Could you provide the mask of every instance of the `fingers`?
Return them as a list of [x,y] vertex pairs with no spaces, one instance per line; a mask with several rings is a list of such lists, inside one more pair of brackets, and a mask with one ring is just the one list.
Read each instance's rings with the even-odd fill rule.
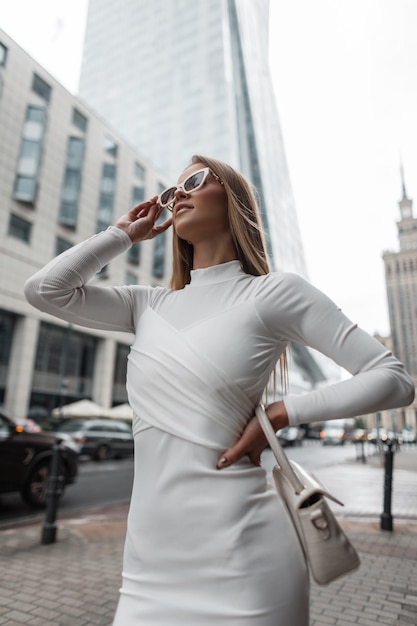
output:
[[114,225],[124,231],[130,238],[133,243],[148,239],[152,239],[166,231],[172,225],[172,216],[159,224],[156,223],[159,218],[165,209],[157,203],[158,196],[155,196],[149,200],[140,203],[134,207],[124,215],[117,220]]
[[262,430],[256,417],[255,417],[250,420],[238,441],[221,455],[217,464],[217,469],[222,469],[231,465],[244,456],[247,455],[254,465],[260,465],[260,460],[261,454],[266,444],[266,440]]
[[249,459],[254,466],[261,466],[261,455],[263,448],[259,450],[255,451],[247,451],[243,452],[235,447],[232,447],[222,454],[217,464],[217,469],[222,469],[228,467],[232,465],[238,461],[246,455],[250,458]]
[[152,206],[157,204],[157,196],[154,197],[146,201],[140,203],[132,208],[127,214],[136,217],[142,216],[147,214]]
[[166,231],[172,224],[173,219],[171,218],[173,217],[169,217],[169,218],[160,224],[154,226],[154,230],[157,231],[157,234],[161,234],[161,233]]
[[135,206],[132,210],[133,211],[139,212],[144,209],[149,209],[152,205],[156,205],[159,206],[157,203],[158,196],[154,196],[148,200],[142,202]]
[[217,464],[217,469],[222,469],[229,466],[238,460],[238,459],[234,454],[233,449],[230,449],[223,453],[223,454],[220,458]]
[[224,452],[221,456],[218,462],[217,467],[218,469],[222,469],[231,465],[235,463],[243,457],[243,456],[248,455],[252,463],[256,465],[260,465],[260,455],[259,446],[248,448],[243,436],[235,445]]

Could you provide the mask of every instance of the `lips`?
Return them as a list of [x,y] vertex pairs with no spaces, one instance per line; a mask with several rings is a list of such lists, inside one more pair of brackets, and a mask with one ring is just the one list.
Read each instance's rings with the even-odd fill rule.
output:
[[184,212],[185,210],[189,210],[193,208],[192,206],[184,204],[185,203],[180,203],[176,204],[174,209],[175,215],[175,216],[179,214],[180,212]]

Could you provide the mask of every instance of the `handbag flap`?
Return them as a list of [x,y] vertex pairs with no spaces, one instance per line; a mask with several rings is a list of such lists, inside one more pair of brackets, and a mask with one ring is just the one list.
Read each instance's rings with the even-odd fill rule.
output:
[[310,472],[301,467],[299,464],[291,460],[290,463],[292,468],[303,487],[299,494],[294,491],[292,484],[289,480],[285,472],[279,465],[275,465],[273,469],[273,475],[277,488],[279,484],[280,491],[284,490],[286,498],[290,498],[296,504],[297,508],[303,508],[307,501],[311,501],[314,496],[321,495],[326,497],[344,507],[342,502],[330,493],[322,483]]

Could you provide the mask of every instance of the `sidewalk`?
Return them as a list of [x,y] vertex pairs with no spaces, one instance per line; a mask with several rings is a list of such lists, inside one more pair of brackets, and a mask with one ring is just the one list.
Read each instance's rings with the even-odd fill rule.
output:
[[[40,544],[42,523],[0,532],[0,626],[110,626],[118,598],[127,509],[127,504],[91,512],[88,516],[58,519],[57,543],[44,546]],[[408,626],[417,624],[417,490],[414,489],[413,505],[408,508],[407,516],[395,515],[393,532],[379,530],[379,518],[340,517],[341,522],[360,553],[362,564],[358,571],[337,581],[326,587],[312,585],[310,626],[351,626],[355,624],[363,626]],[[417,452],[412,459],[411,469],[402,470],[417,481]],[[361,473],[363,483],[376,468],[369,462]],[[326,467],[328,476],[336,475],[344,466]],[[399,475],[395,477],[397,490],[402,487]]]

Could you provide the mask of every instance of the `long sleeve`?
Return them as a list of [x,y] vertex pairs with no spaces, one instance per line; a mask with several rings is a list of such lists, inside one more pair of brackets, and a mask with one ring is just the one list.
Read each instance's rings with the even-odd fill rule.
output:
[[55,258],[26,282],[24,292],[29,303],[40,310],[70,322],[92,328],[108,330],[134,332],[135,308],[139,305],[146,306],[149,299],[150,287],[135,287],[134,295],[130,286],[120,287],[87,285],[89,280],[116,256],[127,250],[131,244],[130,238],[122,231],[114,227],[110,228],[71,248]]
[[291,274],[270,274],[257,298],[257,309],[265,325],[277,340],[295,341],[318,350],[350,373],[352,378],[297,396],[288,395],[284,400],[291,424],[297,424],[331,419],[351,417],[410,404],[414,398],[414,385],[401,363],[381,344],[347,318],[328,297],[298,276]]

